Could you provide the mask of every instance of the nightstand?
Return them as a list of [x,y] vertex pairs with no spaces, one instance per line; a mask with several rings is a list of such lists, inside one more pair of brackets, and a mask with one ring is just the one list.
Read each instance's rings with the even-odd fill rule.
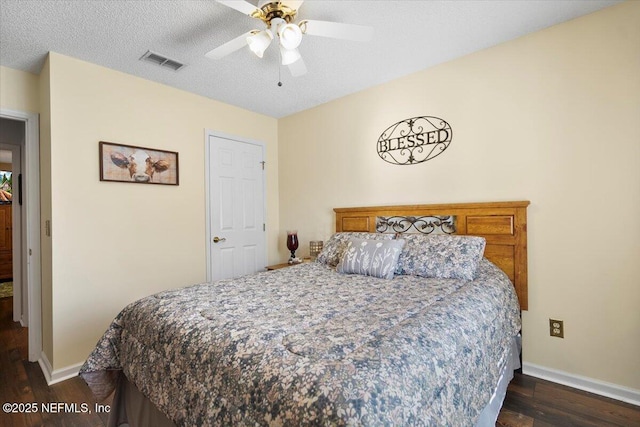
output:
[[266,266],[266,270],[269,271],[275,270],[292,266],[297,264],[281,263],[281,264],[277,264],[268,266]]
[[[295,264],[283,263],[279,263],[281,264],[270,265],[265,267],[267,271],[270,271],[288,267],[296,265],[299,265],[300,263]],[[303,263],[306,263],[311,262],[310,258],[303,258]]]

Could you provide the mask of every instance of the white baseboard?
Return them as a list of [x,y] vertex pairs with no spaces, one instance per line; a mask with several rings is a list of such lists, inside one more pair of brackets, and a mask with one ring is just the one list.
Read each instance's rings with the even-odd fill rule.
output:
[[48,385],[51,385],[77,376],[82,365],[82,363],[53,371],[52,367],[45,353],[42,352],[38,362],[44,375]]
[[523,373],[532,376],[568,386],[635,405],[640,406],[640,390],[629,388],[615,384],[609,383],[586,377],[525,362],[523,362]]

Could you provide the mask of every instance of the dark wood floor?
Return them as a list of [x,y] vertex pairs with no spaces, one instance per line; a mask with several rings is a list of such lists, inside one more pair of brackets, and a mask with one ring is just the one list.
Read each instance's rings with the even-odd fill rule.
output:
[[[48,387],[38,364],[28,362],[27,347],[27,330],[12,321],[12,298],[0,299],[0,403],[36,403],[37,413],[19,414],[0,412],[0,426],[107,426],[108,414],[95,412],[96,402],[85,383],[77,377]],[[517,373],[510,385],[497,425],[503,427],[590,426],[640,426],[640,407],[628,404]],[[60,413],[42,413],[41,403],[56,403],[52,408],[60,407]],[[66,406],[55,406],[59,403]]]
[[498,419],[497,426],[533,426],[537,427],[556,426],[611,426],[640,427],[640,407],[536,378],[521,374],[516,374],[509,386],[502,410]]

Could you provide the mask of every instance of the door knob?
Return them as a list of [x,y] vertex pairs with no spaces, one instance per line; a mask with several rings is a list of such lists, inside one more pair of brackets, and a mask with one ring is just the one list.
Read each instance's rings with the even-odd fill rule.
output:
[[221,238],[217,236],[216,235],[213,239],[214,244],[215,243],[217,243],[221,242],[226,241],[226,238]]

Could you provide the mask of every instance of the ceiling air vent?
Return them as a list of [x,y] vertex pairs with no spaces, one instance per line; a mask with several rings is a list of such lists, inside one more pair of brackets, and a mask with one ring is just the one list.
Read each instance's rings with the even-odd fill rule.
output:
[[185,64],[175,60],[170,59],[160,54],[151,51],[147,51],[140,59],[145,61],[150,62],[163,67],[176,71],[180,70]]

